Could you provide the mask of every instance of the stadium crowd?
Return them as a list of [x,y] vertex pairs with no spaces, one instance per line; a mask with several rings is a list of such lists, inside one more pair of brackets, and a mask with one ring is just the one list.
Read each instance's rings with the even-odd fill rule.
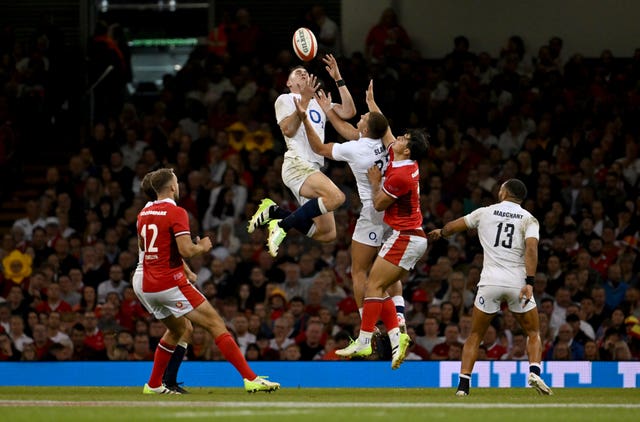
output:
[[[0,244],[0,360],[150,360],[165,326],[149,317],[135,296],[129,280],[137,262],[136,216],[147,200],[140,191],[140,181],[148,171],[171,166],[180,180],[180,205],[191,214],[191,233],[210,236],[214,245],[210,254],[190,260],[199,288],[221,314],[248,360],[337,360],[336,350],[345,347],[361,322],[351,285],[349,244],[360,205],[352,175],[346,166],[332,161],[325,170],[348,199],[335,213],[337,240],[319,244],[291,232],[274,260],[264,248],[266,231],[245,232],[247,221],[262,198],[271,197],[282,209],[294,210],[297,204],[279,178],[284,145],[274,117],[273,104],[297,60],[287,48],[265,54],[255,39],[260,32],[243,8],[224,28],[225,39],[197,46],[177,75],[166,75],[154,101],[123,95],[128,57],[104,25],[90,42],[93,63],[112,64],[121,71],[102,100],[90,137],[78,143],[66,166],[48,167],[40,195],[26,202],[24,217],[17,220]],[[421,204],[426,231],[438,227],[479,207],[495,203],[501,183],[514,177],[524,181],[530,192],[523,206],[540,220],[539,266],[533,293],[539,308],[544,360],[640,360],[640,260],[639,256],[640,186],[640,47],[627,59],[617,59],[606,49],[597,59],[563,51],[563,40],[555,36],[535,51],[527,51],[522,37],[510,36],[501,52],[475,52],[466,37],[456,37],[452,52],[440,60],[422,60],[390,9],[370,31],[365,52],[339,58],[341,72],[361,113],[365,108],[365,89],[372,78],[378,104],[396,132],[408,127],[426,127],[431,135],[430,158],[421,162]],[[483,259],[478,239],[473,232],[434,242],[411,275],[403,282],[408,332],[413,341],[407,360],[460,360],[463,343],[472,328],[470,314]],[[4,32],[0,50],[0,124],[0,165],[7,178],[15,128],[7,124],[12,113],[29,113],[47,97],[49,63],[56,63],[44,33],[28,46]],[[480,359],[526,360],[525,336],[506,308],[488,331],[481,346]],[[323,52],[337,52],[336,24],[316,8],[306,24],[316,30]],[[222,360],[222,355],[207,332],[195,326],[187,360]],[[389,358],[388,344],[380,337],[375,358]],[[308,64],[309,71],[324,78],[320,59]],[[337,140],[329,128],[326,140]]]

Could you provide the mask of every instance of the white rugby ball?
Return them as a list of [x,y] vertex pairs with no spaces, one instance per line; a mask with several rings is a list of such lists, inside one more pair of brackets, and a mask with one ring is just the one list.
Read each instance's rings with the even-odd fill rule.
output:
[[311,30],[302,26],[294,32],[292,44],[293,44],[293,49],[296,55],[303,61],[310,61],[317,55],[317,41],[315,36]]

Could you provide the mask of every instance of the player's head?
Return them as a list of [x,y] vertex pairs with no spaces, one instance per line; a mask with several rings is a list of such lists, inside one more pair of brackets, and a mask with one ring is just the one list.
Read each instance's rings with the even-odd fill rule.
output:
[[365,126],[361,128],[359,126],[359,130],[363,131],[365,136],[372,139],[381,139],[386,132],[389,126],[388,122],[385,116],[378,112],[369,112],[362,116],[360,125]]
[[308,71],[302,66],[296,66],[290,71],[288,79],[286,84],[290,91],[294,93],[299,93],[298,85],[302,85],[306,83],[306,81],[309,77]]
[[426,156],[429,146],[428,136],[424,130],[420,129],[408,129],[405,134],[398,137],[392,147],[396,155],[401,154],[412,160],[419,160]]
[[147,173],[143,178],[140,185],[141,187],[141,191],[152,201],[157,199],[157,195],[151,184],[151,179],[153,172],[154,171]]
[[502,186],[499,195],[501,198],[501,200],[509,199],[519,203],[523,202],[527,195],[527,189],[524,183],[518,179],[508,179]]
[[173,198],[176,202],[179,198],[179,189],[177,179],[172,169],[168,168],[162,168],[155,171],[151,176],[150,180],[153,190],[157,193],[158,197],[169,198]]

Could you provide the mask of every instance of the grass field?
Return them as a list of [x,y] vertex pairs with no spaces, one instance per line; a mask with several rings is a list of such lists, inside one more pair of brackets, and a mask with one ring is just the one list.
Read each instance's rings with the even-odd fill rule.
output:
[[564,422],[605,420],[612,421],[640,421],[640,391],[636,389],[556,389],[553,396],[538,396],[534,390],[522,388],[504,389],[472,389],[470,397],[456,398],[453,389],[284,389],[271,394],[246,394],[243,389],[191,388],[192,394],[180,396],[143,396],[140,388],[88,387],[0,387],[0,421],[126,421],[178,419],[188,421],[217,419],[239,421],[247,420],[280,421],[320,421],[329,422],[388,419],[400,421],[451,421],[466,420],[536,422],[560,421]]

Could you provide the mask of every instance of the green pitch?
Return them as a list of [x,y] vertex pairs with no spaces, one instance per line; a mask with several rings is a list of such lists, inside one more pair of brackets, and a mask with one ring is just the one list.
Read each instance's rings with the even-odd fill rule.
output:
[[318,421],[329,422],[389,419],[399,421],[438,421],[477,420],[490,421],[581,422],[598,420],[617,421],[636,421],[640,412],[640,391],[636,389],[555,389],[553,396],[538,396],[534,390],[522,388],[502,389],[471,389],[471,396],[459,398],[454,396],[454,389],[307,389],[285,388],[271,394],[246,394],[243,389],[191,388],[192,394],[180,396],[145,396],[141,394],[142,388],[54,387],[0,387],[0,419],[13,422],[24,421],[105,421],[174,420],[187,421],[210,420],[256,421]]

